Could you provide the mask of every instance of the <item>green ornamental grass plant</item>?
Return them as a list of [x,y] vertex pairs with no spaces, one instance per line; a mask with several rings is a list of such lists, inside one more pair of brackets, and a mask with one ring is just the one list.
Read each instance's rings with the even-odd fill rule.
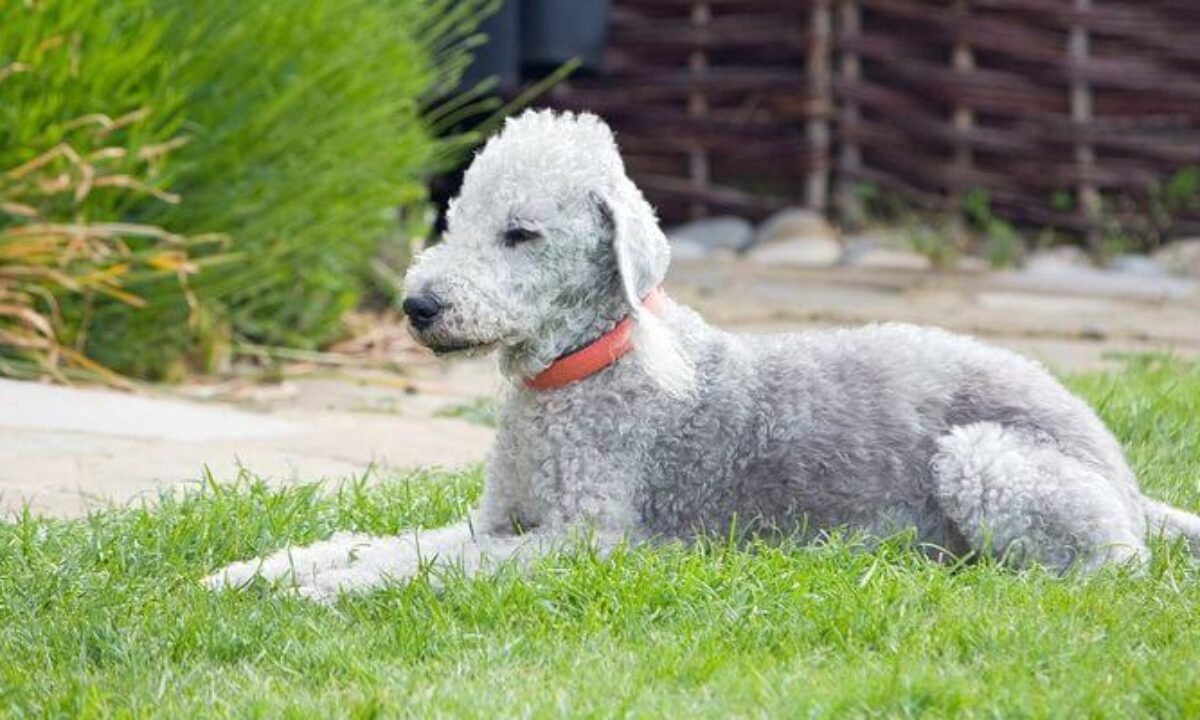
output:
[[[171,107],[158,65],[150,62],[163,25],[134,3],[118,8],[116,4],[57,3],[45,7],[0,1],[4,22],[0,23],[0,375],[67,377],[80,371],[104,371],[88,357],[90,315],[98,305],[113,304],[144,308],[148,301],[133,289],[152,283],[161,288],[161,302],[188,303],[186,279],[200,268],[190,255],[196,244],[163,228],[134,222],[125,211],[135,205],[178,203],[178,196],[164,190],[158,176],[162,164],[180,142],[175,128],[151,107]],[[109,45],[108,36],[137,26],[138,40],[119,46]],[[147,88],[130,83],[130,77],[144,77]]]
[[[0,523],[0,705],[9,716],[246,717],[497,717],[1196,717],[1200,710],[1200,567],[1182,546],[1155,542],[1153,564],[1143,576],[1114,568],[1087,579],[1006,570],[992,563],[938,564],[913,551],[901,536],[870,550],[848,538],[817,547],[705,545],[626,549],[601,558],[585,551],[544,559],[531,571],[470,580],[451,574],[317,606],[258,585],[239,593],[209,594],[197,581],[215,567],[293,543],[313,542],[341,529],[390,534],[404,527],[443,525],[461,516],[477,497],[481,478],[477,469],[460,474],[420,473],[349,482],[332,494],[310,486],[276,490],[248,475],[232,485],[207,480],[184,496],[164,496],[156,506],[115,509],[70,522],[23,517]],[[1186,507],[1200,508],[1200,366],[1147,357],[1114,374],[1081,376],[1069,380],[1116,430],[1148,492]]]
[[[72,252],[59,250],[38,263],[70,280],[117,267],[122,298],[91,285],[39,280],[22,292],[22,311],[47,319],[55,346],[114,370],[150,378],[177,377],[190,368],[209,369],[234,340],[312,348],[338,336],[344,312],[358,303],[380,242],[397,241],[397,210],[424,206],[424,179],[457,157],[473,138],[438,136],[445,117],[477,109],[483,88],[453,96],[479,24],[496,0],[214,0],[200,4],[175,0],[0,0],[0,287],[10,292],[28,260],[18,246],[32,224],[138,226],[139,232],[109,233],[102,253],[89,252],[83,265]],[[62,354],[18,345],[0,334],[0,374],[18,374],[18,368],[57,368]],[[133,273],[137,255],[187,246],[186,262],[150,273]],[[17,172],[51,153],[35,183]]]

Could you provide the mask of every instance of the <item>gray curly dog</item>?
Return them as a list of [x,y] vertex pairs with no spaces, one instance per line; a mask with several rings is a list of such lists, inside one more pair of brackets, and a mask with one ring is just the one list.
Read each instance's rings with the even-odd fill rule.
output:
[[256,576],[287,580],[304,596],[321,601],[414,576],[426,565],[452,565],[473,573],[509,559],[528,560],[583,536],[603,549],[615,543],[694,539],[701,533],[729,533],[732,525],[749,533],[816,539],[836,529],[881,536],[913,528],[921,545],[936,554],[994,553],[1017,567],[1039,564],[1058,571],[1148,560],[1147,535],[1182,537],[1200,552],[1200,518],[1143,496],[1116,440],[1089,407],[1032,360],[939,330],[892,324],[857,329],[769,336],[739,336],[720,331],[657,291],[667,271],[670,250],[650,205],[627,177],[611,131],[597,116],[530,111],[511,121],[476,157],[449,212],[446,239],[423,253],[406,276],[406,307],[416,339],[438,353],[499,351],[502,372],[510,380],[480,504],[461,525],[386,538],[341,533],[324,542],[228,566],[205,580],[212,587],[239,586]]

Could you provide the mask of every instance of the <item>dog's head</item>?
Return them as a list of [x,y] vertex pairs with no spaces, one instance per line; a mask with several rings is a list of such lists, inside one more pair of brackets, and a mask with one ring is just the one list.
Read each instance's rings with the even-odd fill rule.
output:
[[527,110],[486,143],[467,170],[460,195],[450,203],[444,240],[419,255],[405,278],[405,306],[415,338],[438,353],[501,350],[504,370],[514,377],[531,377],[563,354],[590,341],[632,311],[640,327],[657,327],[656,319],[641,309],[640,299],[663,280],[669,261],[669,248],[650,205],[627,176],[610,128],[594,115]]

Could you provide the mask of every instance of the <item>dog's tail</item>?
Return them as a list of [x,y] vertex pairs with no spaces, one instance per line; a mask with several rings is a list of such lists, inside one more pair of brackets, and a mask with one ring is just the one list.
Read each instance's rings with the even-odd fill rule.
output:
[[1149,529],[1151,533],[1160,533],[1169,539],[1176,539],[1181,538],[1187,541],[1193,554],[1200,556],[1200,516],[1188,512],[1147,497],[1143,497],[1143,506]]

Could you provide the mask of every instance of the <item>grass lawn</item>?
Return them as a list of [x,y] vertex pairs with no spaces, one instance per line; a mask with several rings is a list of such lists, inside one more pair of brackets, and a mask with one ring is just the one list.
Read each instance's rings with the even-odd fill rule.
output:
[[[229,485],[210,483],[151,508],[125,507],[69,522],[27,518],[0,524],[0,714],[7,716],[539,716],[581,715],[671,717],[902,715],[1200,717],[1200,571],[1180,547],[1157,544],[1153,568],[1142,578],[1117,570],[1086,580],[1005,571],[988,563],[952,568],[926,561],[896,541],[867,552],[841,542],[818,548],[691,549],[631,550],[603,560],[581,554],[548,560],[527,577],[505,572],[493,579],[448,578],[441,592],[423,580],[320,608],[258,587],[242,593],[209,594],[196,581],[221,564],[277,548],[288,541],[313,541],[342,528],[389,534],[412,524],[438,525],[460,516],[478,492],[480,476],[477,472],[454,476],[423,474],[347,484],[335,495],[305,487],[274,491],[248,477]],[[1120,374],[1073,377],[1070,383],[1094,403],[1125,444],[1145,486],[1157,496],[1195,509],[1200,505],[1200,368],[1152,358],[1133,361]]]

